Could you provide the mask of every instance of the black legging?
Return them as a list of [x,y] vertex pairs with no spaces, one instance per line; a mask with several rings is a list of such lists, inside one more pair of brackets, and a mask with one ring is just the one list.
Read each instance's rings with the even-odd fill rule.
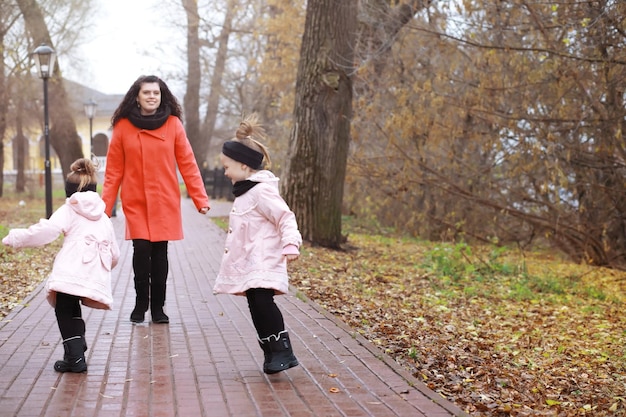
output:
[[284,322],[282,314],[278,307],[274,301],[274,296],[275,292],[273,289],[257,288],[246,290],[247,300],[253,323],[260,339],[264,339],[272,335],[277,335],[284,330]]
[[[133,239],[133,266],[135,277],[135,284],[138,295],[145,296],[145,301],[147,304],[149,296],[154,305],[159,308],[163,306],[165,300],[166,286],[166,281],[168,273],[168,241],[152,242],[141,239]],[[150,295],[148,295],[148,286],[150,289]],[[141,292],[145,289],[145,295]]]
[[81,319],[82,324],[82,314],[80,304],[80,297],[59,292],[57,292],[56,299],[55,312],[59,329],[62,336],[63,340],[82,334],[81,326],[77,327],[77,319]]

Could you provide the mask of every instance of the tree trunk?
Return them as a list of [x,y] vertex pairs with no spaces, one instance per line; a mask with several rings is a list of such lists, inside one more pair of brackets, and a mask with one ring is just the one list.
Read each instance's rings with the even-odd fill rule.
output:
[[7,83],[6,71],[6,66],[4,60],[4,53],[5,49],[4,42],[4,27],[0,33],[0,109],[0,197],[3,197],[4,181],[4,167],[5,163],[4,156],[4,138],[7,128],[7,119],[9,100],[9,91]]
[[[63,85],[60,67],[56,65],[53,76],[48,81],[49,95],[50,143],[60,160],[64,178],[68,174],[71,163],[77,159],[83,157],[82,146],[71,111],[67,95]],[[23,16],[26,30],[36,46],[45,43],[52,47],[50,35],[40,8],[36,0],[17,0],[18,6]]]
[[185,126],[187,135],[195,155],[198,166],[202,167],[206,157],[205,138],[201,135],[199,110],[201,77],[200,56],[199,25],[198,5],[196,0],[182,0],[182,4],[185,10],[187,18],[187,81],[186,92],[184,98]]
[[59,67],[55,71],[55,77],[51,79],[49,84],[50,90],[49,102],[50,112],[50,142],[60,161],[64,178],[70,173],[70,165],[76,160],[84,157],[81,140],[78,134],[76,124],[73,118],[69,105],[67,94],[61,81],[62,77]]
[[203,126],[205,141],[203,142],[204,148],[203,157],[207,157],[211,139],[215,128],[221,93],[221,84],[225,69],[226,62],[228,55],[228,45],[229,39],[232,29],[232,21],[235,10],[235,0],[228,0],[227,4],[227,8],[221,32],[219,38],[219,43],[213,73],[211,78],[210,89],[207,105],[206,115]]
[[26,139],[23,132],[23,116],[24,108],[21,95],[18,100],[16,119],[16,136],[13,143],[17,148],[17,157],[16,176],[15,191],[22,194],[25,190],[25,170],[26,148]]
[[357,13],[358,0],[320,0],[307,2],[307,11],[296,84],[296,97],[294,109],[294,127],[291,132],[286,182],[284,186],[286,201],[296,215],[303,238],[311,243],[338,249],[343,240],[341,233],[341,211],[352,115],[352,79],[354,68],[354,49],[356,41]]

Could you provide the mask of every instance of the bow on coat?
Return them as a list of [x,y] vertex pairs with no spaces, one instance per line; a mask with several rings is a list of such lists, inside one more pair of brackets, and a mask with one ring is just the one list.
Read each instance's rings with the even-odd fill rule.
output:
[[86,249],[83,255],[83,263],[87,264],[93,262],[97,256],[98,257],[103,266],[107,271],[111,270],[112,261],[112,257],[110,245],[110,241],[99,241],[92,235],[87,235],[85,238]]

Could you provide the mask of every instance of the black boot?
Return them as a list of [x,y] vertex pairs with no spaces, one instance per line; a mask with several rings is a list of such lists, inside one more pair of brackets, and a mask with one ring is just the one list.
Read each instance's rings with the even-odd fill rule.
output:
[[87,351],[88,349],[85,336],[86,330],[86,328],[84,320],[80,317],[74,317],[73,319],[75,324],[74,324],[76,331],[75,335],[76,334],[80,335],[82,339],[83,343],[83,351]]
[[272,374],[280,372],[298,365],[298,362],[293,352],[288,333],[287,331],[283,331],[276,335],[272,335],[266,338],[262,339],[263,342],[268,344],[271,354],[271,361],[265,366],[264,364],[264,372],[268,374]]
[[79,373],[87,371],[87,365],[85,360],[83,338],[80,336],[75,336],[65,340],[63,342],[65,354],[64,355],[64,360],[56,361],[54,365],[54,370],[58,372],[68,372]]
[[163,309],[166,298],[166,283],[169,269],[169,265],[167,253],[168,245],[167,241],[152,242],[151,251],[151,285],[150,304],[152,320],[155,323],[169,323],[169,317],[164,313]]
[[169,323],[169,317],[164,313],[163,309],[165,302],[166,288],[167,270],[164,275],[160,270],[159,273],[154,273],[152,278],[150,300],[150,305],[152,320],[155,323]]
[[133,256],[132,263],[134,275],[134,283],[136,294],[135,306],[130,317],[131,322],[136,323],[143,323],[145,314],[148,309],[149,305],[151,272],[151,249],[152,245],[149,241],[141,239],[133,239]]
[[140,323],[144,322],[145,318],[145,313],[148,309],[149,301],[149,286],[150,284],[148,280],[139,280],[135,276],[135,285],[136,297],[135,306],[132,312],[130,317],[130,321],[134,323]]
[[169,317],[164,313],[163,308],[163,304],[161,304],[157,302],[153,302],[154,298],[152,298],[151,301],[151,311],[152,321],[155,323],[159,323],[164,324],[169,323]]
[[[62,326],[64,331],[61,336],[67,339],[72,339],[75,337],[80,337],[82,344],[83,352],[86,352],[88,348],[86,341],[85,334],[86,329],[84,320],[80,317],[74,317],[70,320],[67,320],[67,326]],[[67,362],[70,361],[70,357],[68,355],[68,349],[64,349],[65,351],[63,361]]]
[[264,358],[263,371],[268,374],[267,369],[269,363],[270,365],[272,358],[272,353],[269,344],[269,342],[264,342],[260,339],[258,339],[259,345],[263,351],[264,355]]
[[153,323],[164,324],[170,323],[169,322],[169,318],[164,312],[162,307],[159,309],[152,309],[151,311],[152,319]]

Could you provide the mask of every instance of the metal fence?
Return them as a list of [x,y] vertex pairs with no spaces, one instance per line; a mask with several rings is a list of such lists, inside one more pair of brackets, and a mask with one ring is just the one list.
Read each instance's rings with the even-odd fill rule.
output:
[[213,170],[207,169],[202,169],[201,172],[207,193],[212,199],[226,199],[230,201],[234,200],[234,196],[232,193],[232,182],[224,174],[224,168],[214,168]]

